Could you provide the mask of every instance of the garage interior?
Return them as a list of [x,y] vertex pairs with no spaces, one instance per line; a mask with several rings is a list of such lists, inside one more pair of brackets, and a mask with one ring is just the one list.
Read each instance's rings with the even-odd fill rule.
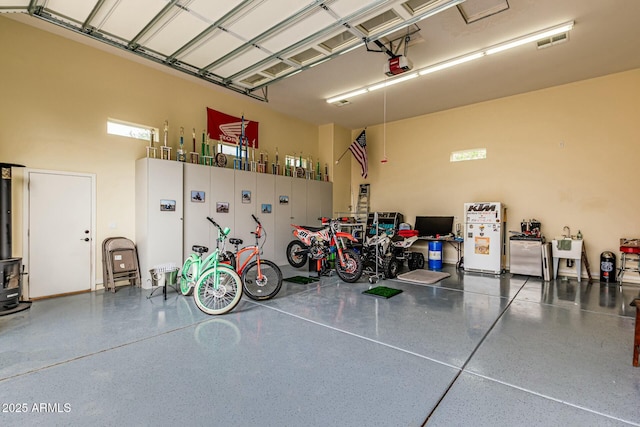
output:
[[[15,423],[82,425],[89,423],[119,424],[322,425],[547,425],[552,424],[640,425],[638,369],[631,365],[638,311],[630,304],[640,296],[640,275],[628,270],[622,283],[601,279],[601,257],[610,252],[617,271],[621,266],[621,242],[640,238],[632,172],[639,154],[637,113],[640,96],[640,4],[634,1],[423,0],[395,1],[233,1],[221,6],[203,0],[66,2],[56,0],[0,1],[0,45],[4,51],[0,116],[0,161],[11,166],[10,259],[20,259],[24,268],[20,298],[29,308],[0,318],[0,376],[3,411]],[[278,262],[284,277],[317,274],[309,269],[288,266],[283,248],[292,237],[278,234],[281,203],[261,200],[270,172],[252,175],[254,201],[245,205],[232,181],[208,180],[205,203],[189,202],[190,169],[235,172],[232,158],[225,168],[183,162],[185,185],[177,199],[180,230],[150,229],[152,238],[172,237],[164,259],[149,259],[141,227],[151,224],[140,218],[139,162],[149,161],[149,141],[109,134],[106,123],[113,120],[155,130],[158,149],[166,133],[174,164],[184,138],[187,151],[207,129],[207,108],[260,124],[258,155],[305,160],[320,177],[286,178],[305,185],[307,212],[295,222],[320,226],[316,213],[328,208],[334,218],[355,213],[362,183],[371,189],[368,212],[400,212],[411,226],[420,217],[453,217],[452,235],[467,236],[465,203],[501,201],[507,208],[499,274],[462,267],[455,245],[443,244],[442,270],[451,275],[435,284],[419,285],[390,277],[377,283],[403,292],[387,300],[361,294],[374,285],[365,275],[355,283],[345,283],[333,273],[307,285],[285,282],[275,298],[259,302],[244,297],[232,311],[222,316],[205,315],[190,298],[173,291],[150,298],[149,267],[161,261],[181,265],[195,243],[215,247],[215,234],[201,212],[229,202],[231,213],[213,212],[247,242],[251,242],[249,211],[259,215],[268,233],[264,256]],[[511,272],[509,235],[522,233],[521,224],[537,222],[547,242],[572,238],[584,248],[573,263],[561,258],[555,279]],[[142,287],[124,285],[108,292],[100,243],[117,235],[132,239],[140,251]],[[365,129],[368,164],[367,178],[348,148]],[[484,150],[486,159],[452,162],[455,153]],[[330,200],[318,202],[318,185],[330,185]],[[413,248],[430,261],[428,241],[418,241]],[[66,254],[66,238],[81,249]],[[89,203],[74,205],[79,194]],[[223,198],[217,187],[231,189]]]

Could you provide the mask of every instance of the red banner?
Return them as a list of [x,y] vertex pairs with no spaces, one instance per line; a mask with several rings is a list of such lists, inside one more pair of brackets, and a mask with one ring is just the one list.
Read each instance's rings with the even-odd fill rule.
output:
[[[209,108],[207,108],[207,131],[210,138],[214,140],[218,140],[224,143],[233,144],[238,144],[242,133],[243,119],[231,116]],[[250,121],[244,118],[244,135],[247,141],[249,147],[258,148],[258,122]]]

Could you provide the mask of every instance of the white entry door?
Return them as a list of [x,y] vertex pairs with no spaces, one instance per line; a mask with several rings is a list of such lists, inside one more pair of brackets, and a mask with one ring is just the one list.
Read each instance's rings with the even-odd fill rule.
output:
[[29,298],[35,298],[91,290],[92,286],[93,222],[93,179],[91,175],[28,171],[27,177],[28,181],[28,253],[27,262],[29,290]]

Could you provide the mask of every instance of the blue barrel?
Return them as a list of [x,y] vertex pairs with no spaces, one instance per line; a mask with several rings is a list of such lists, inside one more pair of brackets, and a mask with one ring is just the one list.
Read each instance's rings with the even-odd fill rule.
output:
[[442,241],[429,241],[428,246],[428,266],[429,270],[442,270]]

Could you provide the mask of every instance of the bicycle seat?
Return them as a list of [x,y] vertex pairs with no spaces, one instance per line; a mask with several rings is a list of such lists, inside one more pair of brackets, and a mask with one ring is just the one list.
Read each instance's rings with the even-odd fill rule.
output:
[[194,245],[193,247],[192,245],[192,251],[199,254],[200,255],[204,253],[208,252],[209,249],[207,247],[198,245]]
[[243,240],[238,238],[230,238],[229,241],[232,245],[241,245],[243,242]]

